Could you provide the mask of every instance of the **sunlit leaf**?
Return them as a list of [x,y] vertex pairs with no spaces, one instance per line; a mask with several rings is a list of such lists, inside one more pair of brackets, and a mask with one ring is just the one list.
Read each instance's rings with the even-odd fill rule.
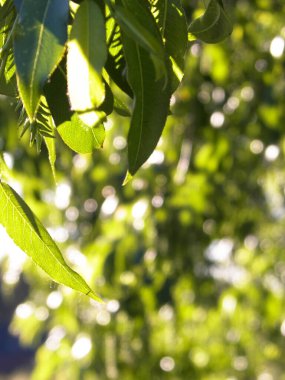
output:
[[50,75],[54,70],[61,59],[64,52],[64,47],[67,37],[67,27],[69,8],[69,4],[68,0],[22,0],[19,10],[19,16],[17,25],[14,36],[14,54],[20,95],[30,120],[34,119],[43,90],[43,86]]
[[56,138],[48,137],[44,137],[44,139],[48,152],[48,156],[52,172],[55,182],[56,180],[55,164],[56,158],[55,139]]
[[7,232],[17,245],[28,255],[32,258],[34,262],[38,265],[55,281],[70,287],[87,295],[96,300],[101,300],[94,293],[79,274],[72,270],[66,263],[59,249],[44,227],[21,197],[7,184],[0,182],[0,205],[1,209],[0,218],[0,223],[5,227]]
[[69,97],[72,109],[78,111],[85,111],[97,108],[103,103],[105,96],[105,87],[102,78],[102,70],[105,64],[107,56],[105,25],[104,17],[100,8],[94,0],[85,0],[80,6],[76,14],[71,33],[68,45],[67,64],[68,90]]
[[91,112],[79,115],[75,112],[70,121],[68,121],[60,125],[57,129],[61,137],[66,144],[73,150],[78,153],[91,153],[95,149],[102,148],[105,137],[105,130],[101,120],[105,118],[105,112],[99,112],[91,111]]

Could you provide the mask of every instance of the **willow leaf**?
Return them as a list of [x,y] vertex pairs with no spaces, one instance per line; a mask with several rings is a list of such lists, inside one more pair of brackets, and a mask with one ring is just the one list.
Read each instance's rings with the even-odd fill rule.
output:
[[73,113],[70,108],[69,100],[67,94],[67,88],[66,65],[66,59],[65,56],[47,82],[44,88],[44,93],[51,113],[54,121],[55,125],[58,126],[64,122],[70,121],[71,117]]
[[28,115],[32,122],[36,114],[40,99],[40,97],[43,93],[44,84],[63,56],[65,43],[67,38],[67,28],[69,9],[69,0],[22,0],[20,4],[16,3],[19,8],[18,13],[18,22],[14,36],[14,54],[17,76],[19,92]]
[[70,120],[62,124],[57,128],[58,132],[65,143],[73,150],[78,153],[91,153],[95,149],[102,148],[105,137],[105,130],[101,120],[105,118],[105,113],[100,111],[91,111],[91,112],[80,114],[74,113]]
[[56,173],[55,169],[56,153],[55,142],[55,138],[53,137],[44,137],[44,139],[48,152],[48,156],[52,173],[53,175],[54,180],[56,183]]
[[116,22],[114,18],[108,15],[106,22],[107,42],[108,48],[108,56],[105,67],[108,74],[112,81],[123,91],[131,97],[133,97],[132,91],[127,81],[126,76],[126,63],[123,51],[123,47],[121,39],[120,27]]
[[70,268],[65,261],[59,249],[44,227],[21,197],[7,184],[0,182],[0,205],[1,209],[0,218],[0,223],[5,227],[7,232],[17,245],[28,255],[32,258],[34,262],[38,265],[55,281],[70,287],[87,295],[96,300],[101,300],[90,288],[81,276]]
[[227,15],[223,6],[222,0],[210,0],[210,1],[203,16],[196,19],[190,24],[188,29],[190,36],[193,35],[197,38],[207,43],[215,43],[219,42],[223,40],[231,34],[232,30],[232,24]]
[[114,7],[114,16],[119,25],[120,25],[121,31],[141,47],[147,51],[152,61],[156,71],[156,79],[160,78],[164,76],[166,82],[168,79],[168,71],[165,62],[165,51],[162,38],[147,2],[136,0],[122,0],[122,6],[118,5]]
[[150,56],[146,50],[142,48],[127,36],[123,35],[123,40],[124,48],[128,69],[128,79],[134,93],[134,105],[130,128],[128,136],[128,153],[129,171],[132,176],[147,159],[154,150],[161,135],[167,117],[171,93],[169,81],[166,85],[163,78],[157,80],[156,76],[156,72]]
[[187,24],[186,19],[182,5],[180,0],[150,0],[152,11],[157,22],[168,54],[175,61],[181,71],[184,67],[184,57],[186,52],[187,44]]
[[107,52],[105,26],[105,21],[101,10],[94,0],[85,0],[80,6],[76,14],[68,44],[67,67],[68,93],[72,109],[76,111],[84,111],[99,107],[103,103],[105,96],[105,87],[102,78],[102,70],[107,59]]

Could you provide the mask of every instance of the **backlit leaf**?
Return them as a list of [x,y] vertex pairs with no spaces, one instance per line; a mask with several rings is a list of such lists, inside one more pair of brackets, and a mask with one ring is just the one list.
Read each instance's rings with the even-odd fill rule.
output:
[[101,300],[94,293],[80,275],[69,267],[66,263],[59,249],[44,227],[21,197],[7,184],[0,182],[0,206],[1,210],[0,217],[0,223],[5,227],[7,232],[17,245],[28,255],[32,258],[34,262],[38,265],[55,281],[70,287],[87,295],[96,300]]
[[79,115],[75,112],[70,120],[60,125],[57,129],[61,137],[66,144],[73,150],[78,153],[91,153],[95,149],[102,148],[105,137],[105,130],[101,120],[105,118],[105,112],[100,112],[93,111]]
[[72,109],[76,111],[85,111],[97,108],[103,103],[105,96],[105,87],[102,78],[102,70],[105,64],[107,57],[106,37],[105,28],[105,21],[101,10],[94,0],[84,0],[77,11],[71,32],[70,40],[68,44],[67,65],[68,91],[70,101]]

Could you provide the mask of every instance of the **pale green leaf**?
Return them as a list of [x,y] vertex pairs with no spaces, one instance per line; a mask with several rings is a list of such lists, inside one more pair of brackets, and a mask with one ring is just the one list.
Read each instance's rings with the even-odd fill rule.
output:
[[76,113],[73,114],[70,121],[65,122],[57,128],[58,132],[65,143],[73,150],[78,153],[91,153],[95,149],[102,148],[105,137],[105,130],[101,120],[105,118],[105,113],[92,111],[93,112],[86,113],[79,115]]
[[72,109],[76,111],[85,111],[97,108],[103,103],[105,96],[105,87],[102,78],[102,70],[107,59],[106,35],[105,28],[105,22],[104,17],[100,8],[94,0],[85,0],[80,6],[76,14],[68,44],[67,67],[68,93]]
[[87,295],[96,300],[100,301],[100,299],[90,288],[80,275],[71,269],[65,261],[59,249],[44,227],[21,197],[7,184],[0,182],[0,223],[5,227],[8,234],[21,249],[55,281],[70,287]]
[[67,37],[67,28],[69,9],[69,4],[68,0],[23,0],[19,5],[18,16],[18,22],[14,36],[14,54],[17,76],[19,92],[28,115],[31,121],[35,118],[40,99],[43,92],[43,87],[46,81],[57,65],[62,58]]

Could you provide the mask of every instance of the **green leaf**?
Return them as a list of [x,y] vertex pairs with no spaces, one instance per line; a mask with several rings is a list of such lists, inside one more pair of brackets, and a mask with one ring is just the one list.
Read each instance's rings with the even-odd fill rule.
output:
[[0,182],[0,206],[1,210],[0,217],[0,223],[5,227],[7,232],[17,245],[28,255],[32,258],[34,262],[38,265],[55,281],[70,287],[83,293],[100,302],[100,299],[90,288],[80,275],[71,269],[66,263],[59,249],[44,227],[21,197],[7,184]]
[[227,15],[222,5],[221,1],[215,0],[210,0],[210,1],[203,16],[194,20],[189,26],[188,30],[190,34],[190,36],[193,35],[197,38],[207,43],[215,43],[219,42],[223,40],[231,34],[232,30],[232,24]]
[[55,167],[56,155],[55,142],[55,138],[49,137],[44,137],[44,139],[48,152],[48,156],[55,183],[56,181],[56,176]]
[[159,27],[168,55],[173,58],[180,70],[183,70],[184,66],[184,61],[187,45],[188,38],[187,37],[187,24],[186,19],[182,5],[180,0],[151,0],[152,10]]
[[98,107],[98,111],[102,111],[107,115],[111,114],[113,110],[114,106],[114,99],[112,91],[110,87],[106,81],[104,80],[105,89],[106,95],[105,93],[105,98],[102,104]]
[[68,0],[23,0],[19,9],[18,22],[14,36],[14,54],[18,83],[19,92],[28,115],[31,121],[35,118],[41,95],[43,94],[43,88],[46,81],[50,75],[55,69],[62,57],[64,52],[64,47],[67,37],[67,26],[69,10],[69,4]]
[[78,153],[91,153],[95,149],[102,148],[105,137],[105,130],[101,120],[105,118],[105,112],[100,112],[92,111],[87,113],[81,114],[74,113],[70,121],[68,121],[62,124],[57,128],[58,132],[65,143],[73,150]]
[[[121,6],[116,6],[115,11],[115,15],[116,19],[125,33],[127,33],[129,37],[133,38],[139,44],[147,50],[152,54],[161,58],[164,59],[164,51],[160,41],[144,26],[148,23],[142,24],[139,19],[140,18],[135,17],[138,15],[132,13],[131,9],[125,8]],[[143,6],[139,8],[144,9]],[[125,4],[129,4],[126,1]]]
[[47,82],[44,88],[44,93],[51,113],[56,127],[66,121],[70,121],[73,113],[70,109],[70,106],[67,94],[67,89],[66,66],[66,60],[65,56]]
[[128,107],[120,98],[115,95],[114,96],[114,109],[120,116],[129,117],[131,116],[131,113]]
[[112,80],[120,89],[131,97],[133,97],[132,91],[126,78],[126,63],[123,51],[123,47],[121,39],[120,27],[112,17],[109,15],[107,16],[106,25],[107,40],[108,50],[108,56],[105,67],[107,72],[109,76]]
[[168,114],[171,93],[169,80],[166,85],[163,77],[157,81],[156,75],[156,71],[149,54],[146,50],[140,47],[131,39],[127,36],[123,34],[123,40],[125,55],[128,67],[128,79],[134,93],[134,105],[130,128],[128,136],[128,150],[129,172],[132,176],[148,158],[155,148],[160,137]]
[[165,63],[165,51],[161,36],[153,16],[150,11],[148,6],[145,2],[141,2],[137,0],[122,0],[123,6],[114,6],[114,17],[120,26],[122,31],[131,39],[148,52],[152,60],[156,70],[156,78],[160,78],[164,76],[167,78],[168,72]]
[[107,59],[107,50],[106,41],[105,22],[104,17],[100,8],[93,0],[84,0],[77,11],[71,32],[70,39],[68,45],[67,68],[68,92],[72,110],[78,111],[85,111],[97,108],[103,103],[105,96],[105,87],[102,78],[102,70]]

